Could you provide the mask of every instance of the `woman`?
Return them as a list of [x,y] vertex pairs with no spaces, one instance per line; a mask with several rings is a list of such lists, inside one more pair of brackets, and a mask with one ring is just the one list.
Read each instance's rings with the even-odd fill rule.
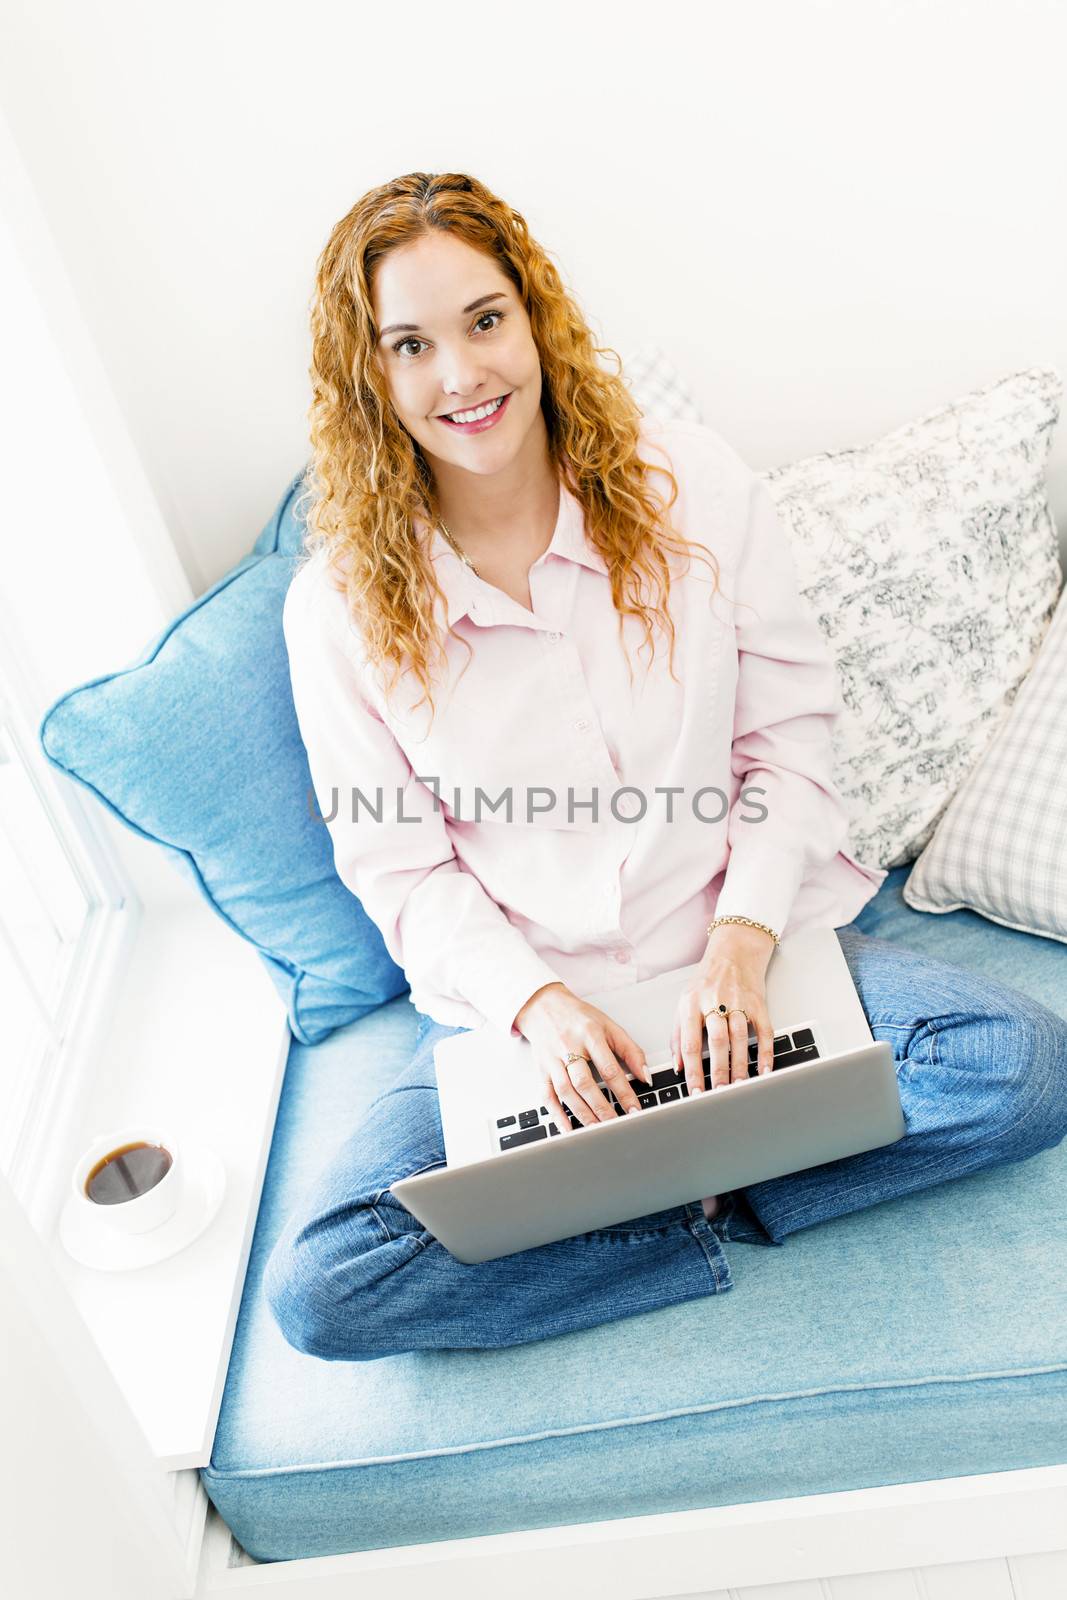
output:
[[[886,876],[846,854],[847,813],[831,779],[831,730],[841,704],[834,665],[798,591],[789,547],[765,486],[709,428],[643,420],[620,376],[603,371],[587,325],[522,218],[472,177],[414,173],[367,193],[335,228],[320,261],[313,315],[312,493],[306,558],[286,597],[285,628],[296,709],[339,875],[359,898],[409,979],[419,1028],[410,1066],[375,1102],[286,1228],[269,1261],[265,1290],[284,1335],[298,1348],[327,1359],[364,1359],[415,1348],[500,1346],[537,1339],[732,1287],[723,1241],[779,1245],[794,1230],[1058,1143],[1067,1128],[1067,1023],[1010,988],[862,934],[852,921]],[[549,1113],[562,1133],[616,1115],[592,1069],[632,1114],[645,1056],[611,1015],[580,997],[689,965],[697,974],[679,992],[670,1047],[692,1094],[703,1092],[702,1042],[707,1029],[713,1089],[747,1075],[750,1026],[766,1073],[773,1053],[764,974],[781,933],[809,925],[834,926],[875,1036],[892,1042],[908,1132],[892,1145],[481,1264],[460,1264],[390,1193],[391,1182],[445,1164],[432,1056],[438,1040],[486,1021],[530,1043]]]

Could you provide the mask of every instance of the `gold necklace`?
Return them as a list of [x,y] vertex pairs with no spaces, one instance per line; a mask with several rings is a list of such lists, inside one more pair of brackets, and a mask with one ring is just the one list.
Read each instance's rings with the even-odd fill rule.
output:
[[476,568],[473,563],[457,544],[446,524],[441,520],[439,525],[449,542],[455,552],[469,569],[477,576],[479,576]]

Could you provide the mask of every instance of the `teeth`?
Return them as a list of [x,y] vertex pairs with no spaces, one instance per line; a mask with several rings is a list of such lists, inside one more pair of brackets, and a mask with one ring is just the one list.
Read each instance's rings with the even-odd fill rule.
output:
[[492,414],[496,411],[503,402],[502,397],[474,411],[466,412],[458,412],[449,414],[450,420],[462,423],[467,423],[479,420]]

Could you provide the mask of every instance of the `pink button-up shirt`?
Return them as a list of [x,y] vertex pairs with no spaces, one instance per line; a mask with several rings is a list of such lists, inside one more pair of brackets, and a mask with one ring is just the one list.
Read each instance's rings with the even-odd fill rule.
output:
[[[712,571],[701,559],[672,581],[669,605],[676,632],[673,681],[661,632],[651,673],[640,619],[623,618],[623,636],[634,673],[631,688],[605,561],[586,539],[581,507],[564,483],[551,545],[529,569],[532,612],[469,570],[437,530],[430,549],[448,620],[473,650],[446,636],[447,670],[435,683],[435,720],[409,672],[386,704],[383,672],[371,667],[342,595],[326,577],[321,553],[299,570],[288,592],[283,621],[296,710],[319,806],[331,833],[337,872],[382,932],[387,950],[407,974],[415,1008],[446,1025],[476,1027],[486,1020],[517,1038],[513,1018],[538,988],[560,980],[579,996],[632,984],[701,959],[711,916],[740,913],[785,934],[812,925],[839,927],[851,921],[888,875],[847,855],[848,817],[832,779],[831,730],[843,706],[833,659],[798,587],[790,546],[769,491],[726,442],[704,424],[644,420],[641,455],[652,467],[667,455],[679,485],[672,526],[714,555],[723,592],[711,597]],[[652,480],[665,497],[670,484],[656,472]]]

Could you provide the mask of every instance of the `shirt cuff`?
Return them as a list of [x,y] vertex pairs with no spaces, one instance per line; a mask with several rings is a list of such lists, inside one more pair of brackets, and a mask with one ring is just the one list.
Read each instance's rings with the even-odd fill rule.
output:
[[797,853],[790,850],[779,851],[762,847],[741,851],[731,850],[723,883],[712,916],[739,915],[764,923],[782,937],[802,880],[803,863]]
[[490,969],[485,975],[474,978],[472,974],[464,973],[464,996],[497,1030],[515,1040],[525,1037],[513,1024],[517,1014],[534,993],[546,985],[565,981],[523,941],[524,949],[519,949],[504,966]]

